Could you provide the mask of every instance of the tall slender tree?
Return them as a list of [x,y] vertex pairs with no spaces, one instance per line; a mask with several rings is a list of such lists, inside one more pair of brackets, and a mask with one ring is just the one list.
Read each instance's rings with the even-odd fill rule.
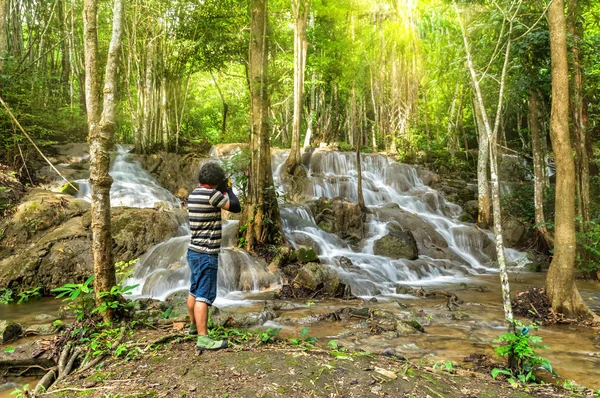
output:
[[595,315],[590,311],[584,302],[575,284],[575,269],[576,245],[575,222],[575,169],[569,132],[569,85],[568,60],[566,38],[566,26],[563,0],[554,0],[548,9],[548,19],[550,36],[552,71],[552,97],[550,131],[556,166],[555,238],[554,255],[546,279],[546,292],[554,310],[569,316],[579,316],[592,319]]
[[[101,305],[106,298],[101,297],[100,292],[109,292],[116,283],[116,278],[114,266],[112,259],[112,240],[110,228],[110,190],[113,180],[109,174],[110,158],[109,152],[112,147],[115,128],[117,77],[118,64],[121,45],[122,30],[123,0],[115,0],[113,11],[113,27],[106,65],[104,87],[102,91],[104,100],[103,107],[100,106],[100,90],[98,56],[98,28],[97,24],[98,10],[98,0],[84,0],[84,30],[86,83],[85,88],[89,134],[88,139],[90,146],[90,181],[92,188],[92,196],[91,212],[92,218],[92,249],[94,260],[94,273],[95,279],[94,286],[97,304]],[[113,311],[109,309],[103,313],[104,320],[109,321],[114,317]]]
[[290,154],[286,162],[286,170],[288,174],[294,174],[296,168],[301,165],[300,146],[304,85],[305,75],[306,57],[308,44],[307,37],[307,21],[310,4],[310,0],[292,0],[292,6],[294,18],[294,106],[292,129],[292,138]]
[[253,251],[260,245],[276,243],[281,243],[283,239],[276,192],[274,185],[271,166],[270,143],[270,131],[268,119],[269,100],[268,95],[268,0],[251,0],[250,5],[251,19],[249,61],[249,81],[251,101],[251,138],[250,142],[251,158],[248,193],[249,204],[246,208],[243,219],[247,229],[245,235],[247,249]]
[[8,0],[0,0],[0,72],[2,71],[4,63],[4,59],[6,55],[8,47],[8,38],[7,34],[8,26]]

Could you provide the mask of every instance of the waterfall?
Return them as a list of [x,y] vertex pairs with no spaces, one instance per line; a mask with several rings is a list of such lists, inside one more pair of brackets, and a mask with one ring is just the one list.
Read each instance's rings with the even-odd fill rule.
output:
[[[322,263],[334,269],[351,288],[353,293],[360,296],[395,295],[398,285],[405,284],[420,286],[442,282],[453,283],[464,281],[471,275],[495,271],[489,253],[490,236],[472,225],[456,221],[462,210],[458,205],[446,201],[443,195],[422,182],[425,171],[412,166],[395,162],[386,156],[363,154],[361,158],[363,173],[363,188],[366,205],[374,211],[365,226],[366,235],[359,247],[353,247],[336,235],[327,232],[319,227],[309,209],[302,205],[281,204],[281,212],[284,234],[294,248],[313,247]],[[190,275],[186,257],[190,234],[188,225],[183,225],[182,236],[175,237],[154,247],[139,260],[132,277],[125,282],[129,285],[138,285],[134,292],[134,297],[150,297],[163,300],[173,293],[187,289]],[[271,274],[266,263],[237,248],[238,221],[225,221],[223,229],[223,248],[219,256],[218,293],[217,306],[233,292],[244,291],[258,291],[281,283],[280,276]],[[358,199],[356,154],[319,150],[303,153],[303,164],[311,181],[304,188],[308,197],[343,198],[354,203]],[[443,256],[422,252],[416,260],[394,259],[374,254],[374,243],[390,232],[390,220],[386,219],[384,210],[395,205],[397,210],[419,219],[427,231],[413,232],[436,234],[435,241],[444,247]],[[137,183],[148,185],[154,199],[161,197],[154,188],[159,184],[136,162],[131,160],[124,148],[120,147],[110,172],[121,181],[114,186],[116,198],[127,198],[126,192]],[[272,150],[272,163],[275,183],[279,192],[285,193],[286,188],[280,177],[289,151]],[[240,150],[238,145],[211,150],[214,160],[220,161]],[[151,201],[144,191],[128,204],[140,206]],[[507,254],[515,262],[524,254],[510,249]]]
[[[131,149],[123,145],[117,145],[117,150],[111,163],[111,167],[109,173],[113,179],[110,194],[112,207],[119,206],[146,208],[152,208],[157,204],[161,202],[166,203],[169,208],[180,208],[180,201],[170,192],[161,186],[152,175],[143,168],[139,162],[134,160],[129,152]],[[89,201],[91,197],[91,186],[88,179],[74,181],[79,185],[80,194],[79,197]]]

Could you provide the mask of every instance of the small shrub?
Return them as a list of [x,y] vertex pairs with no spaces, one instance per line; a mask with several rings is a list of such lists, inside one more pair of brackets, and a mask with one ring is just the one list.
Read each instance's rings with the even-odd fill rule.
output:
[[519,321],[514,320],[514,332],[503,334],[493,342],[502,344],[496,348],[496,352],[500,357],[507,358],[508,362],[507,368],[503,369],[496,368],[492,370],[492,375],[495,379],[500,374],[506,375],[511,385],[525,384],[537,381],[533,371],[538,368],[542,368],[554,374],[555,374],[549,361],[535,353],[534,349],[549,349],[542,344],[542,337],[532,335],[528,332],[539,329],[537,324],[525,325]]

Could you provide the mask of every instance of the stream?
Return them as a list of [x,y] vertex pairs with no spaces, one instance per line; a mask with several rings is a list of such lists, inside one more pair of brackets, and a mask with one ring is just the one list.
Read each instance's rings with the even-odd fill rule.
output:
[[[295,302],[298,308],[285,316],[299,319],[351,306],[361,306],[401,312],[401,304],[424,315],[419,320],[425,328],[426,334],[409,335],[389,340],[379,336],[363,338],[347,335],[349,324],[325,321],[308,324],[270,321],[262,327],[280,327],[282,337],[297,337],[304,326],[324,345],[333,338],[345,346],[379,353],[391,347],[395,354],[418,360],[463,362],[464,357],[476,352],[493,356],[493,340],[504,332],[499,277],[486,248],[492,236],[491,231],[483,231],[470,224],[457,221],[462,212],[460,206],[445,200],[442,194],[423,182],[427,172],[416,167],[395,162],[386,156],[363,154],[361,158],[365,203],[374,212],[365,226],[366,235],[360,245],[352,246],[337,236],[322,230],[306,205],[280,204],[285,236],[293,247],[313,247],[321,262],[335,270],[358,298],[352,301],[326,300],[311,306],[299,301]],[[267,293],[277,289],[283,282],[280,277],[270,273],[266,263],[237,248],[238,221],[224,221],[223,246],[220,256],[218,295],[215,306],[235,312],[261,311]],[[137,262],[133,275],[125,284],[136,286],[133,297],[147,297],[163,300],[174,293],[186,290],[190,275],[186,260],[187,246],[190,238],[189,225],[181,225],[181,235],[153,247]],[[543,327],[539,332],[550,349],[539,354],[549,359],[560,376],[590,387],[600,388],[600,358],[598,343],[593,342],[594,331],[568,326]],[[344,198],[355,204],[358,198],[356,156],[350,153],[317,150],[302,155],[310,181],[305,188],[307,197]],[[115,180],[111,193],[111,204],[153,208],[157,202],[165,202],[169,208],[180,207],[178,200],[160,184],[129,155],[126,147],[120,145],[113,158],[111,174]],[[416,260],[394,259],[374,254],[374,242],[390,232],[391,223],[382,210],[396,207],[417,218],[432,241],[444,243],[444,257],[432,252],[420,253]],[[512,263],[510,280],[513,292],[543,285],[544,274],[527,273],[522,266],[527,261],[524,253],[506,248],[507,261]],[[453,291],[466,303],[453,312],[446,310],[446,299],[420,298],[396,293],[397,286]],[[600,283],[580,281],[578,285],[586,301],[595,312],[600,313]],[[277,190],[284,196],[287,189],[280,176],[288,151],[273,150],[272,163]],[[28,316],[11,304],[12,320],[26,322]],[[84,194],[88,192],[87,180],[79,180],[79,187]],[[341,258],[349,259],[353,267],[338,267]],[[37,308],[36,313],[52,312],[52,306]],[[213,160],[224,160],[213,150]]]

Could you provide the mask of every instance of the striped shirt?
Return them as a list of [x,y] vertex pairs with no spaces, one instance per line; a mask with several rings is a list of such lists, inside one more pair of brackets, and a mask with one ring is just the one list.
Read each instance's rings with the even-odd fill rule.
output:
[[188,212],[190,227],[192,235],[189,248],[195,252],[213,254],[218,254],[221,246],[222,231],[221,210],[229,201],[228,197],[217,190],[201,186],[196,188],[188,198]]

